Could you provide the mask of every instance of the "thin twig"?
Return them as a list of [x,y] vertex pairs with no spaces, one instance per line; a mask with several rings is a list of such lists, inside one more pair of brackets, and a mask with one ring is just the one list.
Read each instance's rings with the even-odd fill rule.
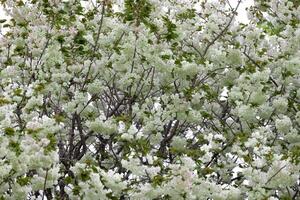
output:
[[43,191],[42,200],[44,200],[46,188],[46,184],[48,175],[48,169],[46,169],[46,173],[44,182]]
[[210,42],[209,43],[206,47],[202,55],[203,55],[203,57],[205,56],[210,47],[211,46],[220,38],[224,35],[230,26],[233,20],[235,15],[236,15],[236,12],[241,2],[241,0],[239,0],[237,5],[235,9],[234,8],[233,13],[228,23],[224,29]]
[[286,165],[285,165],[279,169],[276,173],[269,178],[265,184],[268,184],[274,177],[280,173],[280,171],[286,167]]

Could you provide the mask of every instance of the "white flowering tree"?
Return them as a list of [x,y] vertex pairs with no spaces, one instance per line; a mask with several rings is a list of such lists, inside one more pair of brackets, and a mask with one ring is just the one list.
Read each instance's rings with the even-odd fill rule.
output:
[[299,172],[300,164],[300,8],[298,0],[258,0],[248,10],[249,24],[238,23],[236,19],[237,9],[241,2],[237,0],[235,6],[224,0],[217,1],[151,0],[0,0],[1,4],[5,10],[9,19],[1,20],[0,53],[0,200],[46,199],[123,200],[127,199],[140,200],[222,200],[263,200],[272,199],[295,200],[300,198]]

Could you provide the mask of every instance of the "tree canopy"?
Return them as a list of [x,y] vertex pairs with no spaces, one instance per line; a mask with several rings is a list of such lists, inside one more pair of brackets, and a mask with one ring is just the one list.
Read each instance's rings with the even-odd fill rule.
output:
[[300,199],[299,169],[300,158],[300,9],[298,0],[256,0],[248,10],[249,23],[237,22],[237,10],[241,0],[235,6],[226,0],[10,0],[0,0],[9,19],[0,19],[1,32],[0,41],[0,200],[48,199],[119,200],[129,199],[138,200],[232,200],[249,199],[274,200],[278,199],[293,200]]

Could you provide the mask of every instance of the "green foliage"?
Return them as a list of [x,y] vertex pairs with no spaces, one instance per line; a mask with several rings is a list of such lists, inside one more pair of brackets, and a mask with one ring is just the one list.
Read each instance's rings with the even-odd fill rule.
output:
[[0,106],[2,106],[10,103],[10,101],[3,97],[0,97]]
[[79,176],[81,180],[85,182],[89,180],[90,180],[90,171],[89,170],[81,169],[80,174]]
[[135,21],[137,25],[141,22],[147,21],[147,17],[148,19],[150,15],[152,10],[152,7],[148,0],[125,0],[125,7],[124,20],[127,21]]
[[152,181],[152,185],[155,187],[160,186],[163,182],[165,179],[164,177],[160,175],[157,175],[153,177]]
[[13,136],[15,134],[15,130],[13,128],[9,127],[7,127],[6,129],[5,127],[4,133],[8,136]]
[[196,10],[194,9],[187,9],[187,10],[177,15],[177,19],[180,20],[192,19],[193,18],[196,16]]
[[293,146],[290,151],[290,155],[293,162],[293,163],[298,164],[300,163],[300,145],[295,145],[297,146]]
[[16,141],[11,140],[9,143],[9,147],[12,151],[16,153],[17,157],[18,156],[20,155],[22,151],[20,145],[20,143]]
[[20,177],[17,179],[17,183],[21,185],[22,186],[24,186],[30,184],[31,178],[32,177],[27,176],[25,177]]
[[48,153],[52,151],[56,151],[55,150],[57,146],[57,139],[55,135],[56,134],[50,133],[48,133],[46,138],[50,141],[48,145],[44,148],[45,153]]
[[166,16],[165,16],[161,19],[163,19],[164,25],[165,25],[167,29],[167,33],[164,34],[163,37],[165,39],[168,41],[170,41],[175,39],[179,36],[178,35],[176,32],[176,24],[175,24]]

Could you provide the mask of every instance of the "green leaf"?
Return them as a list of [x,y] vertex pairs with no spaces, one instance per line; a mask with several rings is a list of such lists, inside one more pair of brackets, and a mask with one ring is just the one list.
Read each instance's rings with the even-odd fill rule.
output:
[[195,11],[197,10],[193,9],[187,9],[187,10],[177,15],[177,19],[182,20],[191,19],[195,17],[196,16]]
[[64,36],[62,35],[59,36],[55,39],[60,43],[62,44],[65,40],[64,41]]
[[164,23],[167,28],[167,33],[163,35],[166,40],[169,41],[170,41],[177,38],[178,36],[178,34],[176,32],[176,28],[177,26],[173,23],[172,22],[168,17],[164,16],[162,18]]
[[28,185],[30,183],[31,177],[25,176],[27,177],[21,177],[17,179],[17,183],[21,185],[22,186]]
[[64,116],[62,114],[58,114],[54,116],[55,121],[58,123],[64,122],[66,120]]
[[18,96],[22,96],[22,94],[23,90],[20,88],[18,88],[14,90],[14,95]]
[[296,145],[298,146],[293,146],[290,151],[290,156],[292,160],[293,163],[298,164],[300,163],[300,145]]
[[64,181],[65,184],[71,184],[73,181],[72,177],[69,176],[65,178]]
[[143,20],[149,17],[152,10],[152,7],[150,3],[146,0],[125,0],[125,7],[124,20],[127,21],[136,21],[138,26],[139,21],[140,22],[141,22],[145,21]]
[[80,190],[81,190],[80,186],[76,185],[76,187],[75,185],[72,191],[74,195],[79,195],[80,194]]
[[13,128],[9,127],[7,127],[6,129],[5,127],[4,133],[9,136],[13,136],[15,132]]
[[44,150],[46,154],[52,151],[55,151],[56,149],[57,143],[57,139],[54,133],[48,133],[47,135],[47,139],[50,141],[48,145],[46,146]]
[[22,152],[20,147],[20,143],[14,141],[10,141],[9,145],[8,145],[11,150],[15,152],[18,157],[21,153]]
[[152,180],[152,184],[154,187],[159,186],[162,184],[165,179],[164,177],[160,175],[155,175],[157,176],[154,176]]
[[87,170],[83,170],[82,168],[80,175],[81,180],[85,182],[86,181],[90,180],[90,172]]
[[10,103],[10,101],[3,97],[0,97],[0,106],[2,106]]
[[204,168],[201,172],[204,176],[210,174],[214,172],[215,171],[211,168],[208,167]]

